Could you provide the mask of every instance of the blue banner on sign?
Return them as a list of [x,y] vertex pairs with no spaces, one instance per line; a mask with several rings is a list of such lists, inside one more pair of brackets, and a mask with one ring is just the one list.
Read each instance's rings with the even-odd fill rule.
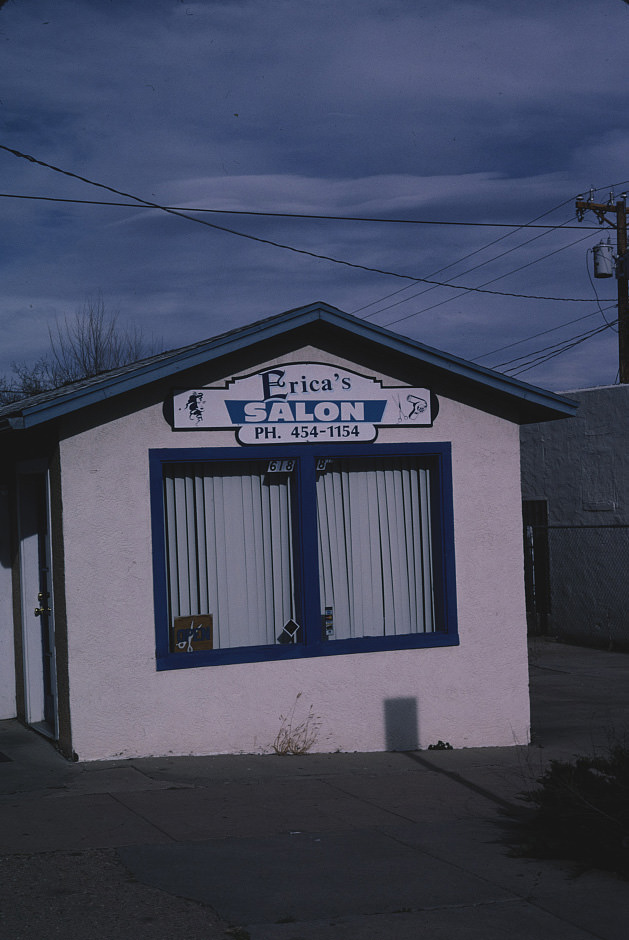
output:
[[321,423],[367,423],[376,424],[381,422],[387,404],[387,400],[330,401],[307,399],[254,401],[232,400],[226,399],[225,404],[233,425],[242,425],[260,423],[306,423],[310,422]]

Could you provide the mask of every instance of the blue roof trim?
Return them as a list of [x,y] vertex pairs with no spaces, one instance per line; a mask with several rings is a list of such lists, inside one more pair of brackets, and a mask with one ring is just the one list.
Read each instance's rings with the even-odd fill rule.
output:
[[574,402],[556,394],[514,379],[395,333],[383,327],[373,325],[324,303],[314,303],[251,324],[196,344],[152,357],[135,364],[69,386],[67,390],[57,389],[0,409],[0,420],[14,429],[26,429],[122,394],[249,347],[252,343],[275,338],[319,320],[422,363],[428,364],[518,401],[535,406],[558,417],[572,415],[578,406]]

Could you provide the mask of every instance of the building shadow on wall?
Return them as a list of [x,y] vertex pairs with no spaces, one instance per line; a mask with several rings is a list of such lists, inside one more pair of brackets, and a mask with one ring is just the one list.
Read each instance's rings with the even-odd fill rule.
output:
[[419,749],[419,732],[417,699],[413,697],[401,697],[384,700],[384,707],[386,751],[414,751]]

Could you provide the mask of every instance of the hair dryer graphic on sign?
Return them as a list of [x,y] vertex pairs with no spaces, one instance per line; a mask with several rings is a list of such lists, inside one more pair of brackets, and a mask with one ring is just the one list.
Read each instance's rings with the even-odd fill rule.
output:
[[404,403],[399,397],[398,402],[399,415],[397,423],[401,423],[406,420],[415,420],[428,408],[428,402],[423,398],[412,394],[408,394]]

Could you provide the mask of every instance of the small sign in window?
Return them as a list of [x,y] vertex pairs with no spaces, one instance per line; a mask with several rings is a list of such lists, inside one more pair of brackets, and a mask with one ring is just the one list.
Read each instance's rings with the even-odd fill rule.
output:
[[330,606],[326,606],[322,620],[323,630],[325,638],[328,638],[334,634],[333,608]]
[[276,641],[281,644],[292,644],[300,642],[300,627],[293,619],[289,619],[278,636]]
[[174,651],[188,653],[213,649],[213,614],[194,615],[175,617],[173,626],[174,642]]

